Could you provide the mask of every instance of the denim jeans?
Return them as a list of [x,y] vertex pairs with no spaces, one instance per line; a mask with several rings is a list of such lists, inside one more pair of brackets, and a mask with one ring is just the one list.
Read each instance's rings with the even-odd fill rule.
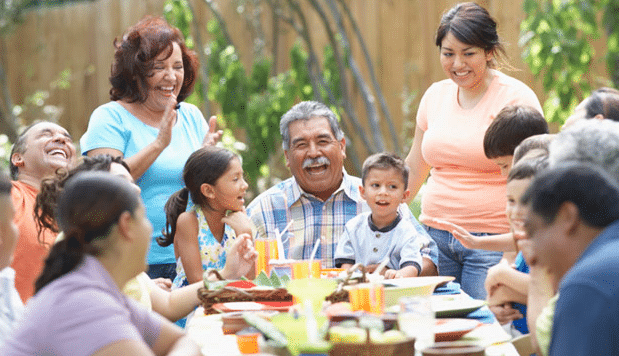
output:
[[[486,292],[484,284],[488,269],[498,263],[502,257],[502,252],[477,249],[466,249],[450,232],[429,227],[424,225],[429,234],[437,244],[439,252],[439,275],[454,276],[456,282],[460,283],[462,290],[473,298],[483,300],[486,298]],[[481,236],[490,235],[486,233],[471,233],[474,235]]]
[[162,278],[167,278],[173,281],[176,275],[176,263],[172,263],[168,264],[152,264],[148,266],[147,273],[151,279]]

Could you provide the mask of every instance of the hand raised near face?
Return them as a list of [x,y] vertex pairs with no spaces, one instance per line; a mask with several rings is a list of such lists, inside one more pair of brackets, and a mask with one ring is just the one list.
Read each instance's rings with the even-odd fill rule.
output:
[[158,135],[155,141],[159,145],[162,150],[166,148],[171,142],[172,130],[175,124],[177,116],[176,108],[177,102],[176,98],[173,94],[171,96],[166,104],[163,116],[159,126],[159,130]]
[[202,145],[205,146],[213,146],[218,143],[220,139],[223,134],[223,130],[216,130],[217,126],[217,117],[215,116],[211,116],[208,123],[209,125],[209,130],[207,134],[205,136]]
[[235,232],[237,236],[243,233],[246,233],[252,235],[252,228],[253,224],[246,211],[245,207],[240,211],[233,211],[227,214],[221,221],[230,226]]

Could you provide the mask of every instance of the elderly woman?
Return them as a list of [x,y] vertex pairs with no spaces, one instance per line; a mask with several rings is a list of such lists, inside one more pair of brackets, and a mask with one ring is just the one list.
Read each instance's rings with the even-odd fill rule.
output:
[[125,179],[103,172],[86,172],[76,175],[67,182],[58,202],[57,219],[59,227],[65,234],[65,239],[52,246],[43,271],[35,285],[35,296],[29,301],[19,326],[0,348],[0,355],[32,355],[39,354],[74,355],[200,355],[199,349],[179,328],[159,315],[148,311],[122,294],[121,289],[127,281],[144,271],[146,264],[146,255],[152,230],[137,190]]
[[471,2],[456,4],[443,16],[436,34],[436,44],[439,48],[440,63],[448,79],[433,84],[422,97],[417,115],[417,124],[410,152],[406,160],[410,168],[409,185],[411,196],[415,196],[430,173],[422,201],[422,209],[420,218],[439,247],[439,274],[455,276],[465,292],[477,299],[485,299],[486,295],[484,285],[487,269],[501,260],[501,252],[466,248],[436,221],[443,220],[456,224],[473,233],[483,235],[507,233],[508,224],[505,212],[505,177],[500,174],[499,167],[485,156],[483,146],[484,134],[498,112],[508,105],[529,105],[542,112],[541,106],[534,92],[523,83],[496,70],[497,63],[504,51],[498,36],[495,21],[483,7]]
[[182,102],[191,94],[197,74],[197,60],[195,54],[186,48],[179,30],[169,25],[162,18],[146,17],[129,29],[120,41],[115,41],[115,52],[110,79],[112,86],[110,93],[111,102],[98,107],[91,116],[87,131],[80,141],[82,153],[91,156],[106,154],[123,157],[129,166],[133,177],[142,190],[142,199],[147,207],[148,217],[153,225],[153,234],[148,258],[150,278],[163,277],[173,279],[175,274],[175,261],[173,247],[160,247],[156,242],[165,225],[164,205],[171,194],[183,187],[182,170],[185,162],[191,153],[201,146],[214,143],[220,138],[221,131],[215,132],[215,117],[211,118],[209,131],[203,116],[195,106]]

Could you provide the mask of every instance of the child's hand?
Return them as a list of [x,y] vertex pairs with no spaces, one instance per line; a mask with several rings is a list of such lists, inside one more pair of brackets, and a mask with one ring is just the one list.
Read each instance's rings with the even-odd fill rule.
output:
[[230,226],[235,232],[237,236],[244,234],[248,234],[252,235],[252,230],[251,228],[253,225],[244,207],[243,206],[243,210],[230,212],[228,215],[222,218],[222,222]]
[[398,276],[398,270],[388,269],[384,272],[384,276],[386,280],[387,279],[401,278],[401,276]]
[[254,248],[252,238],[250,234],[242,234],[237,236],[227,254],[225,266],[221,274],[227,279],[237,279],[248,274],[254,267],[255,261],[258,255],[257,251]]
[[495,316],[500,324],[502,325],[515,320],[521,319],[523,316],[519,311],[513,308],[510,303],[506,303],[501,305],[493,305],[489,306],[489,308]]
[[156,285],[163,290],[170,292],[171,290],[172,285],[172,281],[170,279],[166,278],[157,278],[152,280],[155,284]]
[[438,229],[447,231],[452,233],[455,238],[465,247],[471,249],[480,249],[479,245],[481,241],[480,237],[471,234],[465,229],[460,226],[444,220],[439,219],[431,218],[431,221],[436,224]]
[[509,264],[506,259],[502,259],[499,263],[492,267],[488,269],[487,275],[486,279],[484,283],[485,288],[489,296],[493,293],[495,288],[503,283],[504,283],[506,277],[510,272],[514,270]]

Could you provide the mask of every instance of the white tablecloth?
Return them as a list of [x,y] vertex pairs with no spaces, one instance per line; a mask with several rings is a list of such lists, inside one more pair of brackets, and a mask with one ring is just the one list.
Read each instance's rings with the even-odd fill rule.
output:
[[[186,329],[188,334],[201,348],[203,355],[208,356],[236,356],[241,355],[237,347],[235,335],[224,335],[222,329],[221,314],[209,315],[204,315],[203,309],[199,307],[194,314],[188,321]],[[485,324],[477,328],[464,336],[461,340],[469,341],[486,347],[486,356],[518,356],[517,350],[509,343],[510,337],[497,322],[493,324]]]

